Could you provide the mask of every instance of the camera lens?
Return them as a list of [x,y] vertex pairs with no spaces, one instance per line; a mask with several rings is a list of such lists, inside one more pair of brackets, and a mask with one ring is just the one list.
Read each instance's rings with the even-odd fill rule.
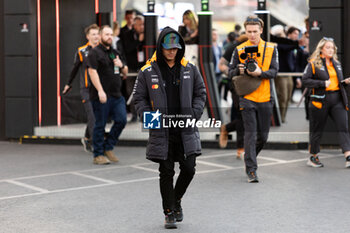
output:
[[247,65],[247,70],[250,72],[254,72],[256,68],[256,66],[254,62],[249,62]]

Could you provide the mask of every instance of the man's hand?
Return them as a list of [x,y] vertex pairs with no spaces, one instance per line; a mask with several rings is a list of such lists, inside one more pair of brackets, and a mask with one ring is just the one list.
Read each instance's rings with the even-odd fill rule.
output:
[[305,32],[301,38],[300,38],[299,42],[299,46],[303,46],[304,47],[304,51],[307,52],[309,52],[309,39],[307,35],[306,34]]
[[102,90],[103,91],[99,91],[98,94],[100,102],[101,103],[103,104],[107,102],[107,97],[104,91]]
[[140,33],[138,39],[140,42],[144,41],[144,33]]
[[254,72],[249,72],[251,71],[247,70],[247,73],[252,76],[260,76],[262,72],[259,66],[257,64],[256,66],[256,70],[255,68]]
[[301,88],[302,86],[302,82],[300,78],[297,78],[296,81],[296,88]]
[[342,81],[346,83],[344,84],[350,84],[350,77],[345,79]]
[[63,94],[64,94],[68,93],[71,88],[71,86],[67,85],[65,85],[63,90],[62,93]]
[[238,64],[239,72],[242,76],[244,73],[244,64]]
[[331,83],[331,81],[330,80],[326,80],[325,83],[325,87],[328,87]]
[[120,60],[119,56],[115,56],[117,57],[113,60],[115,66],[120,67],[120,69],[123,65],[122,61]]

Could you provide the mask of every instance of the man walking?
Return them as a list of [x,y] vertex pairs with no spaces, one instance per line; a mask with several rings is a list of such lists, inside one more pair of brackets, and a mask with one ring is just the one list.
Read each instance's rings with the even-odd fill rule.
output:
[[[133,29],[127,32],[121,39],[125,53],[125,55],[129,70],[132,74],[138,72],[141,67],[145,64],[145,56],[143,47],[145,42],[144,39],[145,38],[144,31],[144,16],[137,16],[134,18]],[[129,98],[133,91],[134,83],[135,85],[136,76],[129,76],[125,81],[125,83],[127,98]],[[131,122],[137,122],[137,114],[133,103],[135,102],[131,101],[130,106],[130,111],[132,114]]]
[[[182,120],[186,118],[199,120],[202,114],[206,98],[205,87],[201,76],[197,68],[184,58],[185,45],[181,36],[173,28],[167,27],[159,35],[155,54],[141,69],[137,78],[134,89],[134,97],[136,110],[141,117],[149,111],[157,111],[154,116],[160,112],[169,117],[173,116],[172,121]],[[176,223],[183,221],[183,216],[181,204],[181,200],[195,173],[196,157],[201,154],[201,146],[198,129],[196,128],[184,128],[176,127],[170,128],[162,127],[159,129],[150,129],[150,134],[146,154],[147,158],[155,162],[159,163],[160,181],[160,189],[165,217],[165,228],[177,228]],[[175,174],[174,164],[177,160],[180,165],[180,172],[174,188],[173,183],[173,178]],[[181,115],[179,119],[175,117]]]
[[87,58],[90,50],[98,45],[100,38],[99,32],[99,28],[95,23],[85,28],[85,33],[88,43],[83,46],[79,47],[77,53],[75,54],[74,65],[70,75],[70,77],[62,93],[64,94],[68,93],[72,86],[73,81],[79,72],[80,82],[80,93],[83,104],[87,117],[87,126],[85,132],[85,136],[81,140],[82,143],[86,152],[92,152],[92,141],[93,131],[95,119],[92,106],[90,99],[89,88],[90,90],[91,82],[87,71]]
[[[244,138],[245,160],[246,171],[248,178],[248,182],[259,182],[256,171],[258,167],[257,164],[257,156],[267,141],[271,120],[273,102],[273,98],[271,90],[271,79],[275,78],[278,70],[278,53],[275,44],[263,41],[261,37],[263,30],[263,21],[256,16],[249,16],[246,20],[244,24],[245,29],[248,40],[240,45],[236,48],[232,57],[229,68],[229,77],[231,78],[239,74],[243,75],[244,73],[257,78],[260,83],[256,89],[250,93],[240,97],[239,103],[245,130]],[[254,60],[254,71],[250,71],[244,67],[250,66],[251,69],[253,64],[247,65],[246,62],[249,58],[250,61]],[[248,53],[253,47],[246,48],[249,46],[257,46],[258,51],[253,53]]]
[[[112,45],[113,33],[112,28],[106,25],[100,28],[101,43],[93,49],[91,51],[88,58],[88,70],[90,75],[91,81],[93,85],[91,89],[91,97],[95,118],[96,118],[93,136],[94,158],[93,162],[96,164],[108,164],[111,162],[118,162],[118,158],[113,153],[113,148],[117,142],[122,131],[126,124],[126,115],[125,100],[121,95],[121,80],[120,73],[126,74],[128,69],[120,58],[120,54],[110,46]],[[107,137],[105,139],[105,126],[110,116],[114,122]]]

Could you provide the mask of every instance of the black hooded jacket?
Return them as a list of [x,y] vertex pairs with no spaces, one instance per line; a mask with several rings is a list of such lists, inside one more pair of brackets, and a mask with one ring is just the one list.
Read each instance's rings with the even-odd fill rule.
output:
[[[167,65],[164,60],[162,53],[162,48],[161,44],[165,35],[171,33],[175,33],[179,35],[182,48],[178,50],[176,58],[176,64],[179,68],[178,72],[179,88],[180,114],[190,116],[198,120],[202,115],[206,99],[206,89],[201,75],[196,67],[187,61],[184,57],[185,44],[181,36],[173,28],[165,27],[158,37],[156,51],[153,56],[140,71],[136,80],[133,92],[135,107],[139,116],[143,119],[143,113],[149,111],[155,111],[159,110],[160,113],[168,115],[169,109],[166,90],[164,86],[164,81],[167,77],[162,77],[160,66]],[[147,158],[153,161],[166,160],[168,155],[168,150],[169,128],[163,127],[160,129],[149,129],[149,140],[147,146],[146,154]],[[180,131],[184,148],[185,155],[201,155],[201,146],[198,129],[189,127],[191,128],[184,128]]]

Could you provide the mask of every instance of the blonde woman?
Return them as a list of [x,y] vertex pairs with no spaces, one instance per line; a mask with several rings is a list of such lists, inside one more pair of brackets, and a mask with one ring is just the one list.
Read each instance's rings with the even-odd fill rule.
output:
[[198,44],[198,21],[197,17],[193,11],[191,10],[186,10],[183,15],[183,25],[179,26],[179,27],[178,31],[183,38],[185,42],[185,44]]
[[336,125],[339,136],[340,145],[346,159],[346,168],[350,168],[350,137],[348,129],[348,100],[344,85],[350,84],[350,78],[343,79],[343,77],[341,65],[337,58],[337,48],[332,38],[323,37],[318,44],[315,50],[311,56],[302,78],[304,86],[311,90],[309,109],[310,121],[310,134],[309,151],[311,155],[307,163],[308,166],[315,167],[324,167],[317,155],[320,150],[320,141],[322,136],[322,132],[326,123],[328,115],[332,118]]
[[186,47],[185,52],[185,56],[189,61],[195,65],[198,65],[198,44],[199,40],[198,29],[198,22],[197,17],[194,12],[190,10],[186,10],[183,15],[183,25],[179,26],[178,31],[181,36],[182,36],[185,42]]

